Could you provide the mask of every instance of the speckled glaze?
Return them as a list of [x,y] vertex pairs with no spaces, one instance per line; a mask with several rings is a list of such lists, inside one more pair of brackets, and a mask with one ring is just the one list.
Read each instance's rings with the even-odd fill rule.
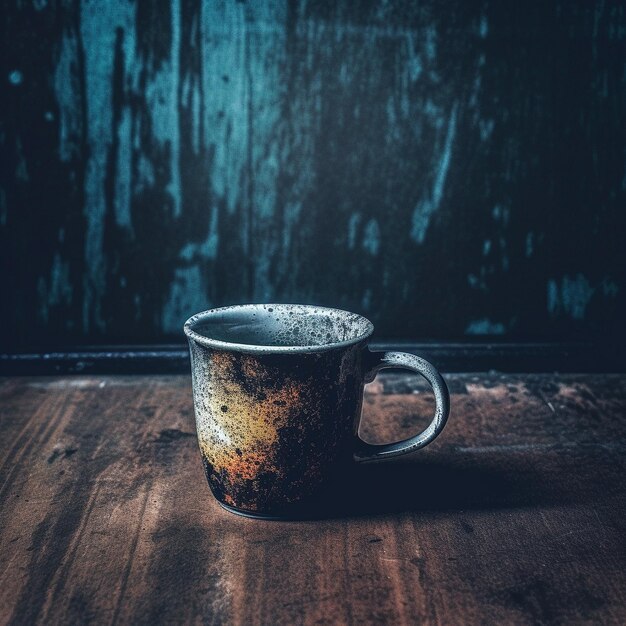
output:
[[192,349],[194,364],[194,393],[199,444],[209,484],[218,500],[236,508],[253,512],[278,510],[310,494],[333,470],[338,461],[347,461],[351,458],[353,428],[360,409],[363,381],[358,375],[362,351],[359,346],[316,354],[286,355],[232,353],[209,349],[193,344]]
[[[360,449],[363,457],[378,457],[384,451],[359,441],[357,433],[364,385],[384,364],[367,350],[367,341],[373,330],[371,323],[363,317],[343,311],[300,305],[271,305],[267,304],[215,309],[192,317],[184,326],[190,345],[194,402],[199,445],[209,485],[219,503],[237,512],[259,516],[282,516],[307,500],[343,465],[353,462],[355,452]],[[399,447],[394,453],[405,451],[401,444],[391,444]]]

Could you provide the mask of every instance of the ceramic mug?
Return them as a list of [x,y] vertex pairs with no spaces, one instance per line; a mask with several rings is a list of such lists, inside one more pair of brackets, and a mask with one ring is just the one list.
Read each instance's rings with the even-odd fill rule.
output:
[[[362,316],[341,310],[305,305],[253,304],[213,309],[194,315],[183,325],[190,344],[193,393],[198,439],[205,471],[211,490],[221,505],[230,511],[255,517],[285,517],[294,511],[348,463],[377,460],[411,452],[432,442],[443,429],[449,413],[449,396],[447,386],[438,371],[423,358],[403,352],[373,352],[368,349],[368,341],[374,329],[372,323]],[[389,367],[409,369],[424,376],[433,388],[436,403],[435,414],[430,424],[423,432],[400,442],[380,445],[368,444],[359,438],[358,431],[365,383],[372,381],[379,370]]]

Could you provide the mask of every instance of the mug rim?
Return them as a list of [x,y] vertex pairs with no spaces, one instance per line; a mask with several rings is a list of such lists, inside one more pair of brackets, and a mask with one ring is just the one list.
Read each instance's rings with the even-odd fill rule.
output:
[[[192,316],[184,323],[183,330],[188,338],[203,346],[226,351],[260,354],[317,353],[347,347],[361,343],[370,337],[374,330],[374,325],[370,320],[361,315],[342,309],[307,304],[289,303],[258,303],[226,306],[209,309],[198,313]],[[364,321],[365,331],[350,339],[315,345],[269,345],[240,343],[220,340],[208,337],[195,331],[194,326],[215,314],[231,310],[252,310],[274,308],[295,307],[323,313],[332,312],[344,316],[348,315],[354,318],[359,318]]]

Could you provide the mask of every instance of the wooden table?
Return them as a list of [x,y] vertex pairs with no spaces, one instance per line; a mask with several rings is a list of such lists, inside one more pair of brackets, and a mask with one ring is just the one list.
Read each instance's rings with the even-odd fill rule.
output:
[[[224,512],[211,497],[203,473],[195,438],[189,377],[6,378],[0,382],[0,622],[19,624],[117,623],[354,624],[360,623],[493,624],[626,624],[626,375],[449,375],[453,411],[445,432],[433,445],[407,459],[359,468],[347,487],[338,483],[339,498],[315,520],[292,522],[253,521]],[[386,440],[412,433],[432,410],[432,397],[413,377],[393,374],[381,377],[367,389],[362,432],[371,440]]]

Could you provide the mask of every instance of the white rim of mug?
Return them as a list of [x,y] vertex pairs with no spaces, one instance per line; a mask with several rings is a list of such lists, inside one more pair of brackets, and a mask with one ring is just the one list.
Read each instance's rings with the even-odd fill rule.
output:
[[[342,348],[361,343],[370,337],[375,329],[370,320],[358,314],[341,309],[306,304],[268,303],[259,303],[228,306],[210,309],[196,314],[189,318],[184,325],[184,332],[188,338],[203,346],[225,351],[265,354],[296,353],[319,353]],[[275,346],[231,342],[210,338],[195,331],[193,327],[217,313],[233,310],[248,310],[277,308],[294,307],[323,313],[329,312],[360,319],[364,321],[366,330],[356,337],[351,339],[317,345]]]

